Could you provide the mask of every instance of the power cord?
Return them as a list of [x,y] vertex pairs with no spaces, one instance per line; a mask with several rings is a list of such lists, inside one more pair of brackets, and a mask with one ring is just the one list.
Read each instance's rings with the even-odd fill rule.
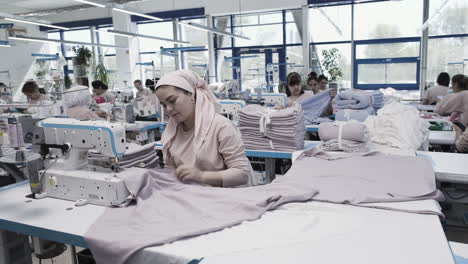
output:
[[468,197],[468,193],[460,196],[459,197],[455,197],[450,194],[449,192],[442,190],[442,192],[448,196],[450,198],[454,200],[460,200],[464,198]]

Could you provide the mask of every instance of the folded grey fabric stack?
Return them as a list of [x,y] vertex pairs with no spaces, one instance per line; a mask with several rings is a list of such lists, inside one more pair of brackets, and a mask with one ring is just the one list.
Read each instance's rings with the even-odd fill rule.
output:
[[357,152],[364,152],[369,151],[368,143],[368,133],[366,125],[356,122],[337,122],[333,123],[324,123],[319,125],[319,131],[318,129],[319,136],[322,141],[319,146],[320,149],[326,151],[334,151]]
[[119,160],[119,163],[122,168],[138,167],[143,168],[156,168],[158,164],[159,160],[156,152],[154,148],[154,143],[149,143],[143,146],[138,145],[133,143],[129,144],[125,153]]
[[[143,146],[133,143],[128,143],[126,149],[125,154],[121,157],[119,159],[118,163],[121,168],[129,168],[133,167],[148,168],[156,168],[159,162],[159,159],[156,152],[154,148],[154,143],[149,143]],[[107,160],[108,158],[97,152],[90,151],[88,154],[88,161],[93,160]],[[97,163],[93,162],[91,163]]]
[[336,107],[339,109],[335,115],[335,120],[339,121],[343,121],[356,120],[362,122],[366,120],[368,116],[375,115],[375,111],[383,107],[384,103],[384,96],[382,92],[378,91],[371,92],[353,91],[349,91],[342,93],[338,94],[336,98]]
[[262,150],[291,151],[302,150],[304,146],[305,129],[303,112],[300,104],[295,104],[287,109],[277,110],[263,107],[259,105],[248,105],[239,111],[240,117],[239,126],[244,144],[246,149],[251,150]]

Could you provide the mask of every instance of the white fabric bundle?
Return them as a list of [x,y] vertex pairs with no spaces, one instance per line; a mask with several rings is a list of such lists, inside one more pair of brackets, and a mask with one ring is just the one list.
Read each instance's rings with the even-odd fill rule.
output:
[[409,150],[416,150],[428,139],[430,123],[419,116],[419,111],[412,107],[394,102],[385,106],[377,112],[377,116],[369,116],[364,123],[367,125],[371,141],[375,143],[399,148]]

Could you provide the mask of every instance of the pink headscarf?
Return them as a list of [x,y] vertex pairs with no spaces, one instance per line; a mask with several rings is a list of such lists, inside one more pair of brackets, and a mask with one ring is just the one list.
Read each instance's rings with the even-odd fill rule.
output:
[[[220,110],[220,106],[216,98],[209,89],[206,82],[196,73],[190,70],[177,70],[169,73],[163,76],[157,83],[155,90],[164,85],[171,85],[187,91],[196,95],[195,116],[194,149],[200,149],[206,139],[207,134],[211,126],[215,116]],[[170,148],[175,138],[177,131],[177,124],[171,117],[160,141],[163,143],[163,153],[167,158],[170,155],[168,151]]]

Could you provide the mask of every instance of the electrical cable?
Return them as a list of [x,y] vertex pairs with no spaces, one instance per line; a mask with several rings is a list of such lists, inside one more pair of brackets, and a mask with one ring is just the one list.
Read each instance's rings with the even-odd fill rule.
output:
[[450,198],[454,200],[460,200],[464,198],[468,197],[468,193],[460,196],[459,197],[455,197],[450,194],[449,192],[442,190],[442,192],[448,196]]

